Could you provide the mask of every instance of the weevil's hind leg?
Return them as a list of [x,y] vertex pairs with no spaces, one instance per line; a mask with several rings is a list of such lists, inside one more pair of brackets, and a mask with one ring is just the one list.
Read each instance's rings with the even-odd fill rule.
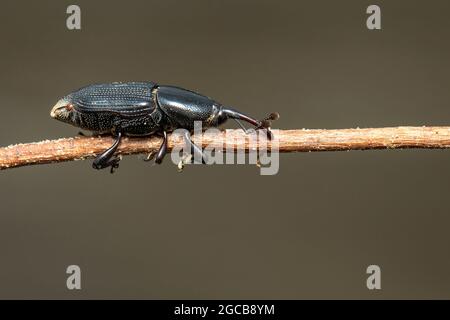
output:
[[187,130],[186,132],[184,135],[184,136],[186,143],[190,148],[190,153],[194,155],[193,160],[194,163],[196,158],[197,160],[198,158],[202,159],[202,164],[206,164],[208,160],[206,156],[203,152],[201,148],[194,143],[191,139],[191,136],[189,132]]
[[119,168],[119,162],[122,158],[119,156],[113,156],[116,151],[120,143],[122,136],[121,132],[119,131],[116,136],[116,140],[113,145],[104,152],[95,158],[92,165],[94,169],[103,169],[109,167],[111,167],[111,173],[113,173],[115,169]]
[[164,158],[167,153],[167,132],[165,131],[163,131],[163,141],[158,151],[156,156],[155,163],[160,164],[161,164]]

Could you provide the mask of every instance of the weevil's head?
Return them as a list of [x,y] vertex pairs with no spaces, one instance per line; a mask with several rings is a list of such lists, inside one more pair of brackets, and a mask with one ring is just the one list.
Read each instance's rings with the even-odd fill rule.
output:
[[73,124],[74,115],[74,106],[70,101],[69,97],[65,97],[61,99],[60,99],[51,110],[50,115],[51,117],[63,122],[69,123]]

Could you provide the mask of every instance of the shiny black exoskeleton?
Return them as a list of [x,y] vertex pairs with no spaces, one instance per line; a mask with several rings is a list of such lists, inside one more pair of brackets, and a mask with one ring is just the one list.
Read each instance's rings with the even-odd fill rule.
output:
[[228,119],[235,119],[245,131],[239,120],[247,121],[256,127],[266,129],[271,139],[270,120],[274,120],[279,116],[273,113],[266,119],[259,121],[231,108],[225,107],[216,101],[192,91],[172,86],[159,85],[152,82],[131,82],[123,83],[117,82],[104,84],[95,84],[84,87],[66,96],[57,102],[51,111],[52,117],[75,126],[101,134],[109,133],[116,137],[115,143],[93,161],[93,166],[96,170],[111,167],[111,173],[117,167],[121,157],[113,156],[123,135],[136,136],[157,134],[163,136],[163,142],[156,156],[155,163],[161,163],[167,151],[167,133],[179,128],[186,129],[186,141],[195,152],[203,152],[190,140],[190,133],[194,128],[194,121],[201,121],[202,128],[217,127]]

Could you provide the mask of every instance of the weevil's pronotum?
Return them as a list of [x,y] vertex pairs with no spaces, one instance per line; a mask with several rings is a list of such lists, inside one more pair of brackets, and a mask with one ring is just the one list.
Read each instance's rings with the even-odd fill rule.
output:
[[133,136],[154,135],[159,135],[163,137],[163,141],[156,155],[155,162],[161,163],[167,151],[167,133],[179,128],[186,129],[185,140],[194,153],[199,153],[203,159],[202,150],[191,141],[190,134],[194,128],[194,121],[201,121],[202,128],[217,127],[229,119],[234,119],[245,130],[239,120],[245,121],[253,125],[258,129],[266,129],[269,140],[272,136],[270,129],[270,121],[278,119],[278,113],[273,113],[263,120],[257,120],[234,109],[225,106],[207,97],[192,91],[172,86],[161,85],[151,82],[117,82],[113,83],[89,85],[67,95],[58,101],[51,111],[51,117],[83,129],[92,131],[99,134],[112,134],[116,139],[112,146],[94,159],[93,166],[96,170],[111,167],[111,173],[119,166],[120,157],[114,155],[123,135]]

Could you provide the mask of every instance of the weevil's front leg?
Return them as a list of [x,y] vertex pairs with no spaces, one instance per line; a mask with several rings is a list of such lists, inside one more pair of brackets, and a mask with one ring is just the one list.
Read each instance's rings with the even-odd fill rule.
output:
[[163,131],[163,141],[158,151],[156,156],[155,163],[160,164],[161,164],[164,158],[167,153],[167,132],[165,131]]
[[113,145],[104,152],[95,158],[92,165],[94,169],[103,169],[109,167],[111,167],[111,173],[113,173],[115,168],[116,170],[119,166],[119,162],[122,158],[119,156],[114,156],[114,154],[118,147],[120,143],[122,136],[121,132],[119,130],[117,133],[116,140]]
[[[191,139],[191,136],[189,132],[187,130],[186,133],[184,135],[185,141],[187,146],[189,147],[190,153],[194,155],[194,156],[192,159],[193,163],[194,162],[196,161],[194,160],[199,158],[202,159],[202,164],[206,164],[208,160],[206,156],[203,152],[201,148],[196,145]],[[196,158],[195,154],[196,155],[198,156]]]

